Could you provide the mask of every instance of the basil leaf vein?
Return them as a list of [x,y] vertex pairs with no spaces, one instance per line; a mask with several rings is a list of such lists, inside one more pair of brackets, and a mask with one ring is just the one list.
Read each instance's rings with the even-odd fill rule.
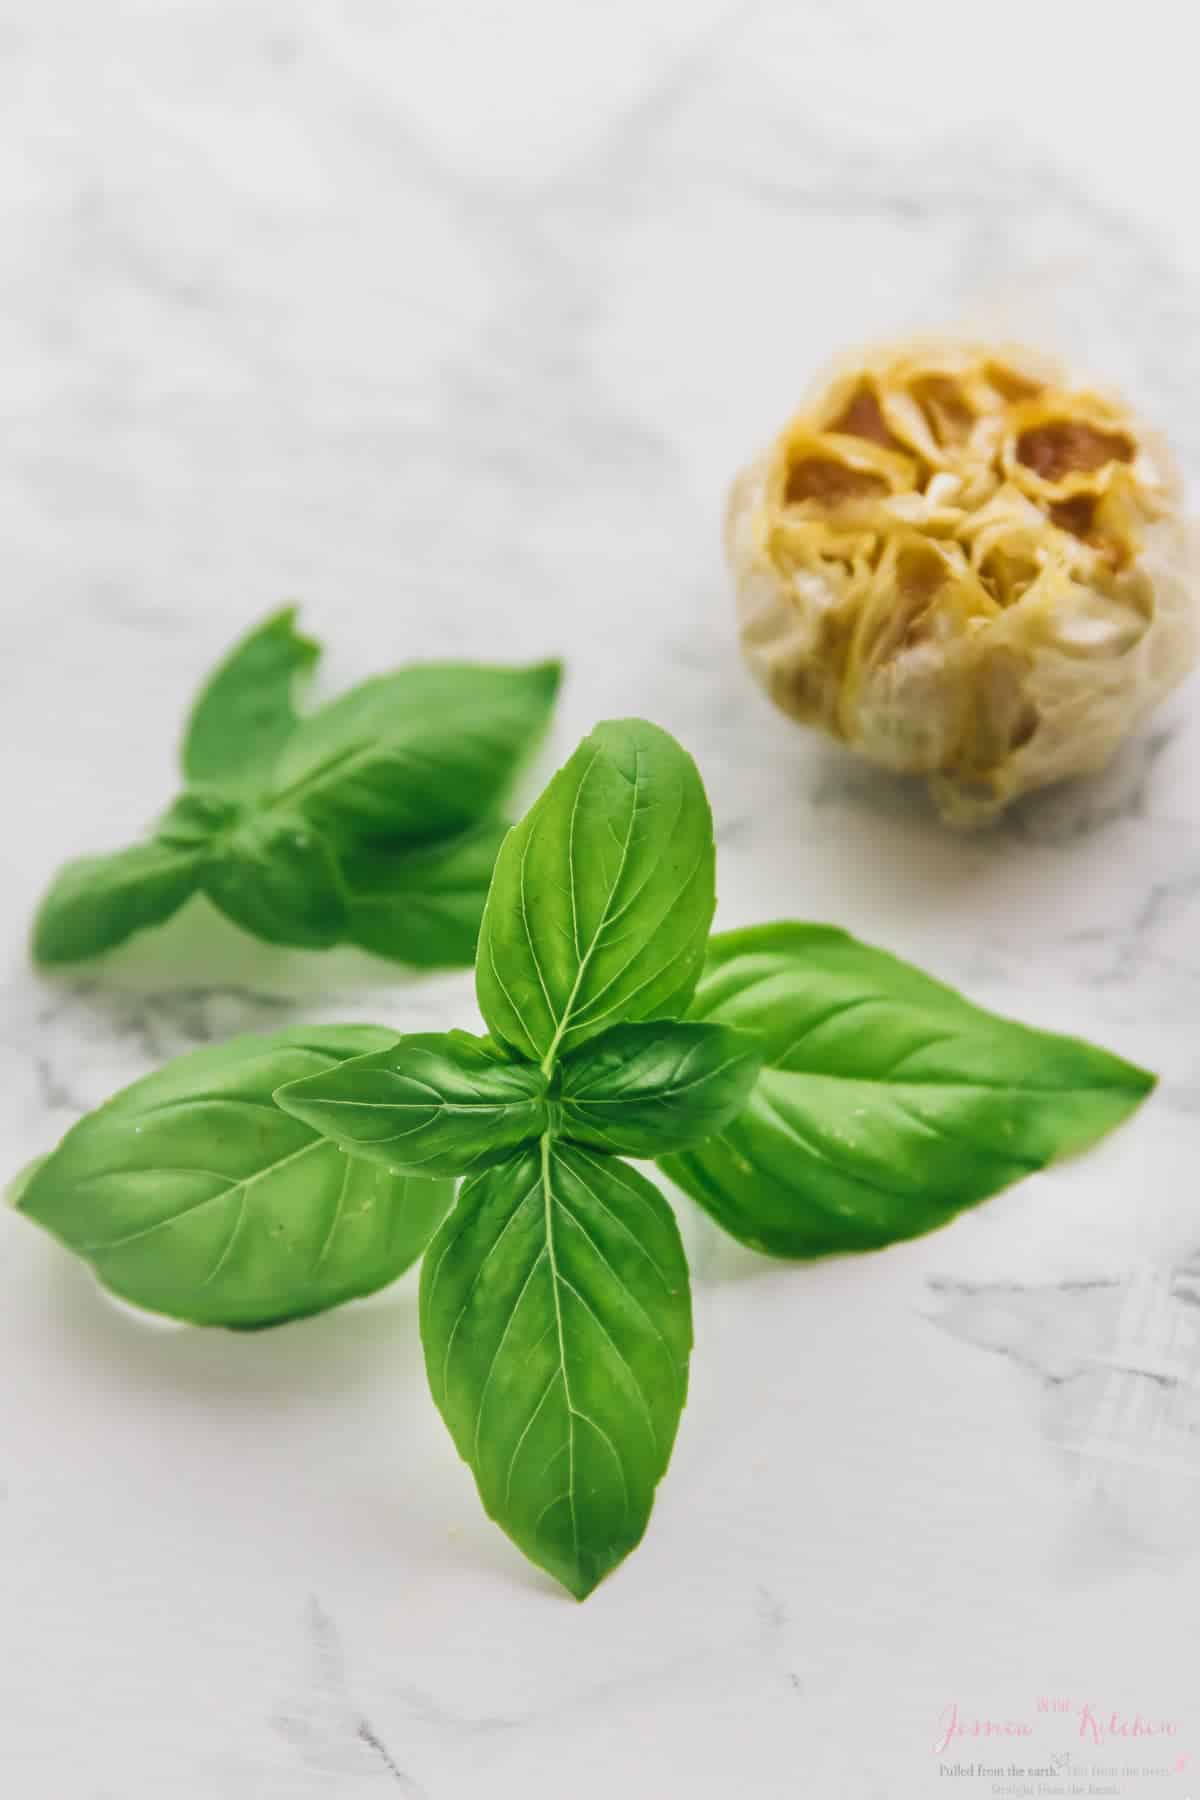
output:
[[565,1060],[561,1067],[561,1132],[566,1138],[620,1154],[652,1157],[704,1140],[732,1121],[745,1103],[763,1064],[757,1036],[731,1027],[695,1022],[651,1021],[616,1026]]
[[418,840],[459,832],[492,810],[546,724],[561,678],[560,665],[551,663],[523,669],[464,664],[416,665],[363,683],[309,716],[284,748],[271,780],[270,803],[300,811],[335,839],[384,838]]
[[278,1089],[274,1098],[280,1107],[352,1153],[410,1173],[464,1174],[509,1158],[515,1148],[538,1138],[548,1129],[547,1080],[530,1064],[505,1062],[482,1040],[461,1033],[407,1035],[384,1049],[331,1067]]

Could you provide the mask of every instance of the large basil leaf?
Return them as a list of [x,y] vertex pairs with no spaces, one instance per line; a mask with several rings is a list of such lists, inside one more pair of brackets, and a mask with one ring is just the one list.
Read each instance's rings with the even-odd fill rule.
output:
[[732,1121],[745,1103],[762,1066],[762,1052],[756,1035],[725,1026],[693,1022],[650,1021],[618,1025],[561,1064],[561,1134],[568,1139],[623,1154],[647,1158],[703,1141]]
[[348,1150],[397,1170],[418,1174],[463,1174],[510,1158],[515,1148],[538,1137],[548,1128],[547,1082],[536,1066],[504,1061],[487,1041],[453,1032],[403,1036],[382,1050],[335,1065],[276,1090],[277,1105]]
[[693,760],[665,731],[635,719],[598,725],[554,779],[501,848],[484,916],[477,959],[477,991],[481,1010],[493,1035],[545,1066],[622,1020],[671,1016],[685,1009],[701,968],[715,901],[712,823],[704,788]]
[[525,1553],[581,1599],[634,1548],[645,1531],[656,1485],[667,1465],[685,1396],[692,1329],[687,1269],[673,1215],[654,1185],[623,1163],[547,1140],[464,1184],[454,1211],[431,1244],[421,1271],[421,1329],[431,1390],[460,1453],[472,1468],[485,1509]]
[[337,858],[316,829],[303,816],[264,812],[249,818],[224,840],[206,868],[203,885],[209,898],[234,924],[272,943],[315,949],[330,947],[345,938],[348,914],[347,898]]
[[460,830],[491,810],[548,720],[560,679],[560,665],[551,663],[524,669],[448,664],[417,665],[364,683],[313,714],[287,742],[274,773],[270,794],[338,838],[429,838]]
[[311,1028],[240,1039],[188,1055],[124,1091],[74,1126],[21,1190],[17,1207],[86,1259],[108,1288],[133,1304],[198,1324],[259,1328],[329,1308],[390,1283],[419,1256],[452,1199],[452,1183],[406,1178],[347,1155],[272,1104],[275,1087],[392,1041],[394,1034],[372,1027]]
[[498,850],[509,827],[504,820],[489,817],[462,833],[432,844],[394,849],[373,846],[344,852],[341,864],[350,907],[346,938],[367,951],[421,968],[468,966],[474,961],[483,910]]
[[183,771],[190,782],[261,787],[298,721],[293,699],[298,684],[313,671],[321,653],[320,645],[295,630],[296,609],[290,606],[273,615],[242,639],[220,664],[196,700],[186,728],[182,752]]
[[984,1011],[920,971],[833,928],[783,922],[716,936],[692,1014],[759,1033],[767,1063],[742,1114],[720,1134],[693,1150],[664,1158],[661,1167],[735,1236],[769,1254],[803,1257],[876,1247],[928,1231],[1019,1178],[1093,1142],[1127,1116],[1153,1087],[1151,1075],[1083,1041],[1032,1029]]
[[43,966],[76,961],[111,950],[142,929],[163,923],[197,890],[206,861],[203,852],[154,841],[112,854],[79,858],[62,867],[38,909],[33,928],[32,947],[34,958]]

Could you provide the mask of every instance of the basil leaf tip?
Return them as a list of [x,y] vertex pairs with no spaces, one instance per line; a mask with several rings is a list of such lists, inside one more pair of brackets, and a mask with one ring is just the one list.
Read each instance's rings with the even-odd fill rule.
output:
[[199,888],[204,866],[204,853],[154,841],[112,854],[78,858],[63,867],[40,904],[32,927],[32,953],[36,962],[44,966],[78,962],[116,948],[135,933],[170,919]]
[[296,631],[297,608],[290,606],[275,613],[239,641],[214,672],[195,701],[186,728],[181,753],[182,769],[189,783],[255,787],[301,722],[295,703],[297,691],[314,673],[322,653],[320,644]]

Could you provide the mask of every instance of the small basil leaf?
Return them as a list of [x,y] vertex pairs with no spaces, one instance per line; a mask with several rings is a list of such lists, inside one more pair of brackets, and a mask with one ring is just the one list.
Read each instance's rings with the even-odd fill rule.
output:
[[137,1306],[198,1324],[256,1328],[324,1310],[388,1284],[416,1260],[450,1203],[452,1183],[399,1177],[347,1155],[272,1104],[274,1087],[386,1042],[393,1034],[373,1028],[310,1028],[241,1039],[187,1056],[129,1088],[75,1125],[22,1189],[17,1207],[89,1262],[101,1282]]
[[486,1042],[457,1032],[403,1036],[385,1049],[327,1069],[277,1090],[274,1100],[282,1108],[352,1153],[413,1174],[462,1174],[499,1162],[547,1129],[546,1079],[534,1066],[502,1061]]
[[1091,1143],[1126,1117],[1153,1087],[1153,1077],[1101,1049],[994,1016],[912,967],[833,928],[782,923],[717,936],[694,1005],[694,1015],[758,1032],[767,1063],[741,1116],[697,1149],[663,1159],[660,1166],[738,1239],[772,1254],[801,1257],[876,1247],[928,1231],[1031,1171]]
[[345,935],[347,903],[339,867],[333,852],[308,820],[299,815],[263,813],[245,820],[211,857],[204,874],[204,890],[213,903],[237,925],[259,937],[276,944],[315,949],[331,947]]
[[108,855],[82,857],[62,867],[41,904],[33,926],[32,950],[35,960],[45,966],[89,958],[114,948],[140,930],[167,921],[198,888],[205,861],[204,854],[153,841]]
[[421,1329],[431,1390],[462,1457],[471,1465],[485,1510],[532,1560],[581,1599],[638,1544],[647,1524],[657,1483],[666,1469],[685,1398],[692,1331],[687,1268],[672,1212],[654,1185],[623,1163],[547,1140],[464,1184],[454,1211],[432,1243],[421,1268]]
[[622,1154],[648,1158],[703,1141],[729,1124],[745,1104],[763,1063],[758,1038],[730,1027],[692,1022],[653,1021],[618,1025],[569,1058],[561,1067],[561,1134],[568,1139]]
[[298,684],[313,671],[321,653],[320,645],[295,630],[296,608],[281,609],[241,640],[221,663],[195,701],[186,729],[181,760],[188,781],[255,787],[263,785],[277,757],[299,722],[293,701]]
[[523,669],[429,663],[365,682],[307,718],[285,747],[272,780],[271,794],[339,838],[427,839],[464,828],[491,810],[547,723],[561,677],[557,663]]
[[508,828],[505,820],[490,818],[460,834],[428,845],[400,849],[370,848],[346,851],[341,862],[349,900],[348,940],[375,954],[421,968],[470,966],[474,961],[482,914],[498,850]]
[[548,1069],[554,1061],[621,1020],[671,1016],[685,1009],[701,968],[715,901],[712,823],[704,788],[693,760],[667,733],[641,720],[600,724],[557,775],[501,848],[484,916],[477,961],[477,990],[481,1011],[493,1034]]
[[157,842],[182,850],[198,850],[211,847],[216,838],[232,829],[242,814],[240,803],[218,790],[198,788],[187,790],[177,797],[155,828],[154,837]]

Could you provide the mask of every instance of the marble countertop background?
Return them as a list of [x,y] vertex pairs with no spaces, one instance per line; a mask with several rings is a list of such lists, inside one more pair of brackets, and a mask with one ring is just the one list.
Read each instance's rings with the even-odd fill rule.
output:
[[[471,1022],[469,975],[408,983],[366,958],[265,954],[204,918],[206,985],[171,933],[82,980],[36,980],[23,950],[32,905],[61,859],[125,841],[170,795],[170,750],[197,678],[249,621],[291,596],[328,645],[331,683],[418,656],[567,657],[571,673],[546,768],[601,716],[644,712],[679,734],[700,759],[719,823],[722,925],[784,915],[835,920],[1030,1021],[1089,1034],[1162,1072],[1151,1104],[1098,1152],[1015,1188],[933,1236],[872,1257],[790,1267],[742,1256],[680,1200],[698,1291],[692,1397],[645,1545],[582,1609],[563,1599],[488,1525],[424,1389],[411,1279],[371,1304],[257,1337],[152,1329],[106,1302],[82,1270],[11,1214],[0,1222],[0,1789],[15,1800],[334,1800],[747,1795],[882,1800],[991,1794],[984,1777],[938,1774],[939,1716],[1038,1721],[1016,1761],[1059,1750],[1121,1767],[1121,1795],[1200,1793],[1200,1032],[1200,689],[1192,682],[1102,780],[1037,798],[987,837],[948,836],[916,792],[868,774],[772,715],[738,665],[719,541],[723,487],[829,350],[877,332],[984,318],[1018,326],[1128,387],[1172,434],[1193,484],[1200,475],[1200,245],[1192,187],[1200,146],[1190,8],[1158,0],[1127,10],[1017,0],[1000,14],[943,0],[464,4],[294,0],[44,0],[0,6],[4,593],[0,1162],[14,1170],[114,1088],[192,1044],[302,1015],[432,1026]],[[1178,1725],[1148,1747],[1081,1740],[1082,1707]],[[967,1742],[952,1754],[1008,1763],[1015,1747]],[[1130,1771],[1183,1758],[1171,1780]]]

